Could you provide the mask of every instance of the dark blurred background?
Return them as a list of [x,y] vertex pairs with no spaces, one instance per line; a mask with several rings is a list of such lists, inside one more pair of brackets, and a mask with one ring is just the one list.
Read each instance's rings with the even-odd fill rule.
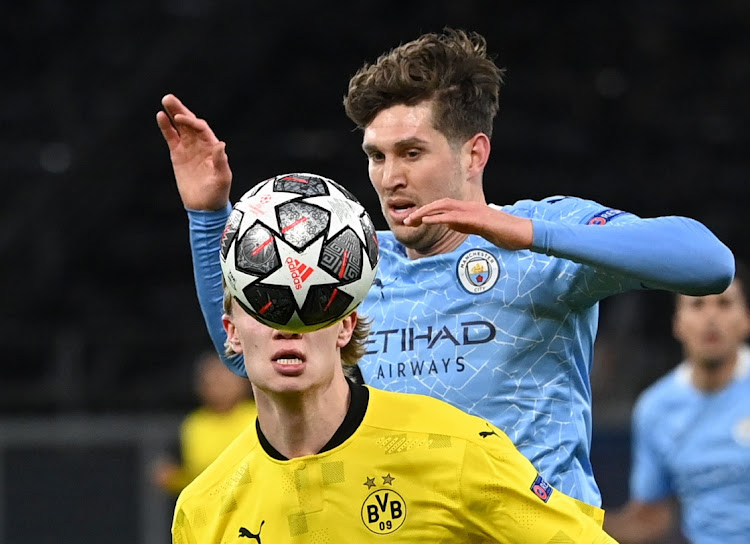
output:
[[[363,63],[399,43],[448,25],[481,32],[507,75],[485,181],[489,201],[499,204],[560,194],[583,196],[644,216],[680,214],[701,220],[744,259],[749,237],[742,222],[749,200],[750,4],[744,0],[721,0],[713,3],[666,0],[607,2],[584,0],[569,3],[450,1],[253,2],[234,0],[163,0],[99,1],[32,0],[0,3],[0,123],[0,164],[6,195],[0,202],[0,279],[4,287],[0,328],[0,413],[20,418],[78,416],[177,414],[195,404],[188,363],[209,344],[194,291],[185,215],[174,185],[167,149],[154,120],[163,95],[172,91],[210,124],[227,145],[234,176],[234,197],[269,175],[293,171],[315,171],[344,183],[364,202],[381,229],[385,227],[368,179],[359,137],[340,104],[349,78]],[[677,363],[681,354],[670,335],[671,298],[663,292],[621,294],[604,302],[594,375],[595,425],[608,439],[594,440],[594,456],[627,458],[627,428],[632,402],[638,392]],[[608,471],[620,481],[612,496],[621,500],[624,467],[603,466],[599,480],[605,494]]]

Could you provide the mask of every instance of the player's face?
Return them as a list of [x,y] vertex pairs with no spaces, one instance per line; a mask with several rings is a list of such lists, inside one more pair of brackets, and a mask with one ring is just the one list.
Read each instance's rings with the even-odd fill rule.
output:
[[417,227],[404,226],[403,221],[416,208],[441,198],[448,197],[462,200],[467,198],[467,190],[464,149],[452,147],[444,135],[432,126],[432,102],[426,101],[414,106],[397,105],[381,111],[364,130],[363,148],[368,158],[369,177],[378,195],[383,215],[395,237],[408,248],[423,251],[433,246],[449,234],[449,229],[444,225],[421,225]]
[[338,323],[320,330],[303,334],[282,332],[262,324],[242,309],[234,300],[231,316],[224,315],[224,325],[235,352],[243,354],[249,380],[256,388],[271,396],[276,394],[295,395],[328,385],[339,375],[343,376],[340,351],[350,340],[356,321],[356,314],[351,314]]
[[698,297],[679,295],[677,300],[674,321],[674,336],[682,343],[686,357],[699,364],[715,365],[732,359],[740,346],[750,333],[750,314],[745,304],[741,283],[734,281],[726,291],[721,294]]

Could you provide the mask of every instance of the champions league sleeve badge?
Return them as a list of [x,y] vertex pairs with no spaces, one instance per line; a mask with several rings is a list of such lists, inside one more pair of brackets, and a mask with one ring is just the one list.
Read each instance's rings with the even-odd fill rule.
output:
[[535,479],[530,488],[533,493],[540,499],[544,502],[547,503],[554,490],[541,476],[542,475],[537,475]]
[[472,294],[478,294],[486,292],[495,285],[499,277],[500,268],[497,260],[494,255],[487,251],[482,249],[474,249],[463,254],[458,261],[457,268],[457,276],[462,287],[468,292]]
[[599,212],[587,220],[586,224],[591,225],[603,225],[607,223],[616,217],[628,213],[621,210],[613,209],[609,208]]

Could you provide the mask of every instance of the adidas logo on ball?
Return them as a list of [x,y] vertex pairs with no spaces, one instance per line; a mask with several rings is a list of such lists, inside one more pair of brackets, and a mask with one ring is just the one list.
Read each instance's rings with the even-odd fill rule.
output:
[[298,260],[287,256],[286,263],[291,275],[296,290],[302,289],[303,282],[313,273],[314,269],[310,266],[306,265]]

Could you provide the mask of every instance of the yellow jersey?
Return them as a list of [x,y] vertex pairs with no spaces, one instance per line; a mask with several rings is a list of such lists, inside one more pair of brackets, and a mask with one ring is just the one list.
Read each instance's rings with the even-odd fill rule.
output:
[[350,383],[352,394],[349,411],[339,430],[319,454],[286,460],[266,440],[257,424],[241,434],[220,457],[182,492],[176,504],[172,530],[174,544],[215,544],[254,541],[260,544],[299,543],[321,544],[383,542],[416,543],[458,542],[549,543],[615,543],[602,529],[603,510],[578,501],[549,486],[501,430],[442,401],[427,396],[388,392]]

